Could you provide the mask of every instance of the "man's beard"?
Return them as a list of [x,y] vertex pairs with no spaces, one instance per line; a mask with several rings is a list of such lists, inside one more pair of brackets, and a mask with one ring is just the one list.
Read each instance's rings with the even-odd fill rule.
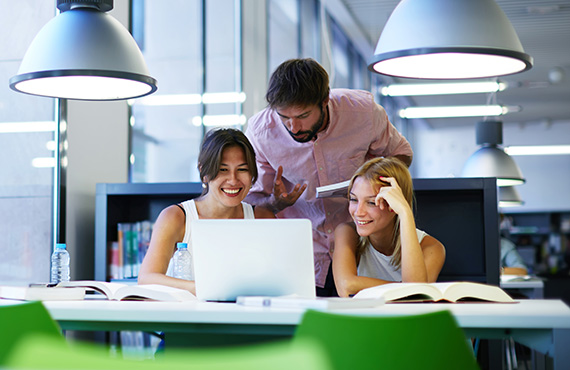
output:
[[[303,143],[311,141],[314,138],[324,125],[325,117],[324,111],[322,105],[320,108],[320,116],[317,122],[312,126],[310,130],[305,131],[301,131],[294,135],[288,128],[287,130],[293,139],[298,142]],[[301,136],[300,138],[296,136]]]

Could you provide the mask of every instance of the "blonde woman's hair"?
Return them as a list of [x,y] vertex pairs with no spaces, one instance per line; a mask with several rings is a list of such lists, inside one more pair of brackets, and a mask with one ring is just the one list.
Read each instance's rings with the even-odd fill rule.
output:
[[[350,181],[348,189],[348,197],[352,190],[355,179],[361,177],[369,181],[376,192],[383,186],[387,186],[386,182],[380,180],[380,177],[393,177],[399,185],[406,200],[413,209],[414,199],[413,186],[411,176],[407,167],[402,161],[394,157],[388,157],[386,158],[374,158],[366,162],[355,172]],[[401,267],[401,245],[399,215],[394,218],[392,237],[393,253],[390,263],[398,269]],[[360,256],[369,242],[368,237],[360,237],[357,252],[357,260],[359,260]]]

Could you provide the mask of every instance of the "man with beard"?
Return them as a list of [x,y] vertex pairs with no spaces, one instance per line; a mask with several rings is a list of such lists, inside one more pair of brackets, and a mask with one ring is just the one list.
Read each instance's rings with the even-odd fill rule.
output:
[[373,95],[367,91],[343,89],[330,90],[328,75],[324,68],[313,59],[292,59],[281,64],[272,74],[266,96],[269,106],[251,118],[248,123],[246,134],[254,147],[257,155],[258,179],[246,199],[251,204],[263,206],[272,210],[281,218],[309,218],[313,226],[314,258],[317,296],[337,296],[330,267],[334,241],[333,237],[336,226],[350,220],[346,198],[334,198],[316,199],[316,188],[350,179],[357,168],[370,158],[393,156],[399,158],[407,165],[411,164],[413,153],[408,142],[389,121],[384,109],[374,102]]

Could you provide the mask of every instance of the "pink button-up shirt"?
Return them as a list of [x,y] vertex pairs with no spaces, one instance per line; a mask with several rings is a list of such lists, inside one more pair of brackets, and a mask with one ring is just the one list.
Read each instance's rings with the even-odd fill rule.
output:
[[259,175],[246,200],[256,205],[256,199],[265,198],[272,194],[277,167],[283,166],[283,180],[289,191],[298,183],[306,183],[308,187],[295,204],[281,211],[277,216],[281,218],[307,218],[312,222],[313,232],[315,273],[317,286],[323,287],[331,260],[334,243],[334,230],[337,225],[350,220],[347,200],[343,198],[316,199],[316,187],[322,186],[350,179],[358,167],[370,158],[382,156],[407,155],[411,157],[413,153],[408,142],[389,121],[384,109],[374,102],[372,94],[365,91],[342,89],[332,89],[328,106],[330,121],[325,131],[318,133],[316,140],[304,143],[294,141],[283,125],[278,115],[273,109],[267,108],[255,115],[249,120],[246,134],[256,151]]

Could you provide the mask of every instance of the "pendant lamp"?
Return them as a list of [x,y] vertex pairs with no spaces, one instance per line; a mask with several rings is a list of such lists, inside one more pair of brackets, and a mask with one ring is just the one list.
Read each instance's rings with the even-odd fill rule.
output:
[[494,0],[402,0],[393,11],[382,32],[369,65],[369,71],[397,77],[425,79],[464,79],[489,77],[513,74],[530,69],[533,62],[532,57],[526,54],[514,29],[507,17]]
[[131,34],[124,28],[120,22],[107,13],[113,8],[113,0],[57,0],[57,6],[61,13],[49,21],[36,36],[24,56],[17,75],[10,79],[10,87],[17,92],[48,97],[83,100],[118,100],[135,98],[151,94],[157,90],[157,81],[150,75],[142,54]]
[[478,145],[482,145],[482,147],[469,157],[463,168],[462,177],[496,177],[498,187],[518,185],[523,184],[525,181],[519,168],[512,158],[507,154],[497,145],[502,144],[502,121],[481,121],[476,123],[476,140]]
[[506,186],[498,188],[499,206],[500,208],[509,207],[522,206],[524,203],[517,190],[514,186]]

